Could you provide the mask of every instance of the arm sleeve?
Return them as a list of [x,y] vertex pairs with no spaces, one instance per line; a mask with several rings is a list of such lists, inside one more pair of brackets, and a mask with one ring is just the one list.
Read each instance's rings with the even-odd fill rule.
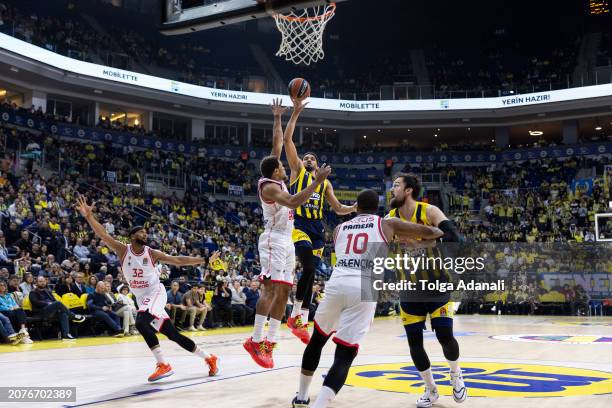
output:
[[449,220],[443,220],[437,227],[444,232],[442,239],[445,242],[458,242],[460,243],[465,242],[465,237],[459,233],[456,226],[453,221]]

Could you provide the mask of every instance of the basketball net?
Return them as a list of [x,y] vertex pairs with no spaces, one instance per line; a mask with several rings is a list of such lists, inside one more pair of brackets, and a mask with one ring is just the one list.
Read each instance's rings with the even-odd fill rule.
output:
[[317,6],[297,11],[293,11],[289,14],[274,14],[273,17],[282,36],[281,44],[276,56],[283,57],[297,65],[302,64],[309,65],[324,58],[323,43],[323,34],[327,24],[335,14],[336,6],[334,2],[326,5]]

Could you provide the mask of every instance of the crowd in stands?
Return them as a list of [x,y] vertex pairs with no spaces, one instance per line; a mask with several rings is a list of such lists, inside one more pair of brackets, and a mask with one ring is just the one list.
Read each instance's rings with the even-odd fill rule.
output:
[[[183,268],[159,266],[163,282],[168,286],[169,312],[179,327],[190,332],[217,327],[250,324],[259,294],[257,240],[262,230],[261,209],[256,203],[217,200],[210,192],[234,182],[245,182],[245,193],[253,195],[257,169],[249,162],[214,160],[205,155],[189,156],[147,150],[144,154],[106,144],[98,145],[65,141],[53,136],[2,124],[0,130],[10,148],[18,139],[25,148],[23,174],[18,177],[10,162],[4,161],[0,174],[0,282],[0,336],[14,343],[32,342],[26,327],[31,319],[53,317],[59,324],[60,337],[70,339],[78,332],[102,333],[122,336],[134,334],[133,318],[136,308],[115,254],[97,238],[73,207],[76,194],[83,194],[96,203],[96,214],[109,233],[126,243],[128,230],[135,225],[147,225],[150,245],[172,255],[207,256],[218,248],[223,254],[219,264]],[[574,189],[571,184],[579,169],[595,167],[595,174],[603,174],[604,160],[570,158],[563,161],[545,159],[532,163],[507,163],[502,165],[438,167],[457,192],[450,199],[450,215],[458,224],[462,232],[476,242],[575,242],[593,241],[593,215],[607,207],[611,185],[598,178],[587,190]],[[182,200],[173,195],[153,195],[136,188],[103,181],[102,170],[112,169],[137,175],[151,166],[200,177],[199,189],[188,189]],[[503,312],[535,311],[538,302],[528,302],[530,282],[521,282],[524,287],[520,308],[506,307]],[[43,153],[52,170],[60,170],[56,177],[44,178],[37,169]],[[379,304],[379,315],[394,311],[394,299]],[[324,281],[315,284],[315,307],[324,294]],[[584,296],[575,289],[566,288],[567,298],[580,300]]]

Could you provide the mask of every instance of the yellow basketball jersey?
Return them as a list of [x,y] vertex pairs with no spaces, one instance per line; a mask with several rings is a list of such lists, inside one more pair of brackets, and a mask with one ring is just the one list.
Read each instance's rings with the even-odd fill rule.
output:
[[[325,201],[325,195],[330,182],[326,180],[317,187],[307,202],[294,211],[294,215],[310,219],[314,219],[318,220],[323,218],[323,209]],[[302,168],[297,178],[290,184],[289,189],[290,193],[294,195],[305,189],[314,182],[314,176],[303,167]]]

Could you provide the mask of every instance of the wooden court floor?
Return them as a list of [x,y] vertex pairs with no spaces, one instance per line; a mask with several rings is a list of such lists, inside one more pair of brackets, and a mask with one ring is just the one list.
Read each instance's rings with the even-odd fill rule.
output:
[[[154,367],[154,361],[140,335],[124,339],[92,338],[70,341],[49,341],[15,347],[0,345],[1,386],[76,386],[77,402],[0,404],[0,406],[39,407],[47,406],[144,407],[208,406],[215,408],[254,407],[289,407],[298,385],[298,374],[304,345],[283,328],[275,356],[276,368],[263,370],[251,361],[240,345],[249,332],[249,328],[210,331],[194,334],[195,341],[220,357],[221,374],[210,379],[202,361],[167,340],[161,342],[164,353],[173,366],[176,375],[150,385],[146,379]],[[463,407],[522,407],[555,408],[581,406],[608,408],[612,406],[612,318],[489,316],[455,316],[455,331],[460,345],[462,366],[469,397]],[[422,391],[422,383],[412,365],[400,318],[376,319],[352,369],[346,384],[331,407],[412,407]],[[440,347],[432,332],[425,332],[425,343],[442,396],[435,407],[460,406],[449,397],[448,370]],[[330,342],[326,348],[311,388],[311,398],[315,397],[333,358],[334,343]]]

